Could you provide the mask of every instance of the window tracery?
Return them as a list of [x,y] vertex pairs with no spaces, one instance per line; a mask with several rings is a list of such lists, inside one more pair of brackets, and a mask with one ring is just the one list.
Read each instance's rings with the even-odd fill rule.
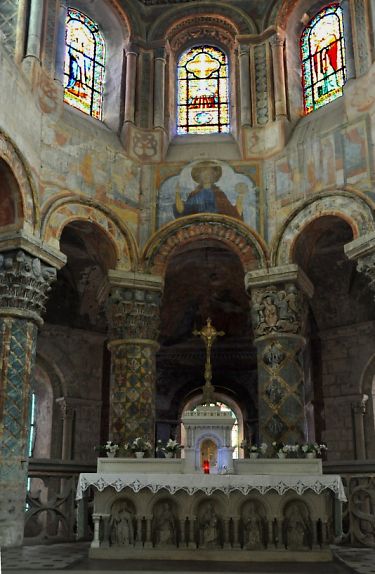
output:
[[200,45],[189,49],[182,54],[178,61],[177,68],[177,134],[197,134],[228,133],[230,129],[229,104],[229,85],[228,62],[226,54],[218,48],[212,46]]
[[311,19],[301,35],[300,46],[302,66],[302,79],[305,114],[308,114],[341,96],[346,79],[345,50],[345,45],[343,29],[343,17],[342,8],[337,4],[331,4],[323,9]]
[[64,101],[70,105],[97,119],[102,119],[105,64],[105,45],[103,37],[96,23],[83,13],[73,8],[69,8],[67,13],[65,43],[64,76]]

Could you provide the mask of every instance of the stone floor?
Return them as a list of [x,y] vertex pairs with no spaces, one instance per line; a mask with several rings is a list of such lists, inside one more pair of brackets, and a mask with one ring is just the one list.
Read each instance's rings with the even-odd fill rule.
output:
[[60,544],[45,546],[33,546],[14,549],[3,549],[1,554],[0,573],[23,574],[32,571],[47,574],[64,574],[70,571],[76,574],[83,574],[87,572],[118,574],[126,572],[128,574],[136,573],[151,574],[157,572],[166,572],[182,574],[197,572],[215,574],[223,573],[232,574],[246,572],[253,574],[271,573],[276,574],[375,574],[375,549],[332,546],[335,559],[333,563],[249,563],[211,562],[207,561],[197,562],[180,561],[176,562],[128,560],[95,560],[87,558],[88,548],[88,543],[77,543],[75,544]]

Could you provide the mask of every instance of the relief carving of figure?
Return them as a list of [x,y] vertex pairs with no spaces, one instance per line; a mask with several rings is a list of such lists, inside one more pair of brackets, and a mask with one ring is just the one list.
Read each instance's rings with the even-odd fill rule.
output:
[[312,532],[310,516],[306,507],[296,503],[295,503],[288,506],[285,512],[284,530],[286,538],[286,545],[288,549],[300,549],[309,546],[311,538],[311,530]]
[[153,530],[154,532],[155,545],[161,546],[168,545],[176,545],[176,520],[173,512],[169,503],[168,502],[164,502],[154,518]]
[[277,290],[273,287],[255,291],[252,298],[252,317],[254,332],[259,336],[273,332],[278,332],[297,333],[300,327],[302,306],[299,293],[294,285],[287,285],[285,289]]
[[206,506],[202,512],[199,519],[199,546],[202,548],[211,548],[218,547],[220,542],[219,537],[219,518],[214,508],[213,503],[209,502]]
[[126,546],[134,544],[134,525],[133,527],[134,518],[133,514],[126,504],[119,505],[112,512],[110,519],[110,539],[111,545],[115,545]]
[[244,531],[244,548],[253,550],[254,549],[258,549],[264,546],[262,538],[263,526],[263,520],[254,503],[250,503],[247,508],[243,517]]

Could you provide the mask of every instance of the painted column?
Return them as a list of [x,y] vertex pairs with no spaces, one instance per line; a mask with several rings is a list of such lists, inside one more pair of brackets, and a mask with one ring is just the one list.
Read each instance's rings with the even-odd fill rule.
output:
[[272,37],[270,41],[272,53],[272,57],[274,81],[275,112],[276,118],[285,117],[287,116],[286,98],[286,87],[285,82],[286,82],[284,66],[284,50],[285,40],[283,35],[278,32]]
[[121,445],[139,436],[147,437],[150,441],[154,442],[155,408],[155,356],[158,346],[159,311],[162,286],[162,279],[157,276],[135,273],[109,271],[109,278],[112,288],[108,304],[109,334],[110,341],[108,347],[111,351],[112,373],[110,400],[110,438]]
[[165,47],[156,49],[155,53],[154,68],[154,120],[153,122],[154,128],[164,128],[165,126],[165,72],[166,63],[165,54]]
[[313,288],[309,280],[295,264],[247,273],[245,280],[247,292],[251,297],[251,308],[253,328],[255,337],[254,342],[257,348],[258,386],[259,441],[270,444],[274,441],[292,444],[304,442],[304,376],[302,352],[306,342],[303,336],[305,320],[307,312],[306,295],[312,296]]
[[125,100],[124,119],[124,123],[135,123],[135,103],[136,81],[137,65],[138,51],[137,47],[133,44],[129,44],[126,53],[126,87]]
[[26,52],[25,57],[33,57],[40,61],[41,43],[41,38],[42,26],[44,11],[44,0],[31,0],[30,7],[28,31],[27,40]]
[[238,49],[239,57],[240,85],[241,118],[241,126],[251,126],[251,105],[250,82],[250,70],[249,49],[249,45],[240,44]]
[[31,382],[36,350],[37,328],[43,323],[41,316],[50,286],[56,277],[56,270],[46,265],[38,258],[27,254],[22,250],[0,253],[0,459],[1,463],[0,486],[0,546],[20,546],[23,540],[24,514],[28,466],[27,461]]

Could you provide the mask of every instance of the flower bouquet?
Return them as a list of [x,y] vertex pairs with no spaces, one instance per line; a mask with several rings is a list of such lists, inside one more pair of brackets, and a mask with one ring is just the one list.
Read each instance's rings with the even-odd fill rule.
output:
[[124,445],[125,450],[134,453],[137,458],[143,458],[144,454],[148,453],[152,450],[152,446],[151,442],[147,439],[143,437],[136,437],[133,441],[129,443]]
[[323,452],[327,451],[327,447],[324,443],[320,444],[315,442],[316,443],[308,443],[301,446],[301,450],[304,455],[308,458],[314,458],[322,456]]
[[95,451],[99,452],[99,454],[106,454],[108,458],[109,457],[114,458],[116,455],[119,449],[119,445],[115,443],[112,441],[108,440],[105,445],[100,445],[97,447],[95,447]]
[[263,456],[267,453],[268,445],[265,443],[261,443],[260,445],[253,443],[255,444],[248,444],[246,440],[242,441],[240,446],[244,449],[245,453],[249,453],[250,458],[258,458],[260,454],[262,456]]
[[169,438],[166,444],[164,446],[162,442],[159,439],[157,449],[159,452],[163,452],[166,458],[171,458],[175,457],[178,452],[183,448],[183,446],[175,440],[170,438]]

